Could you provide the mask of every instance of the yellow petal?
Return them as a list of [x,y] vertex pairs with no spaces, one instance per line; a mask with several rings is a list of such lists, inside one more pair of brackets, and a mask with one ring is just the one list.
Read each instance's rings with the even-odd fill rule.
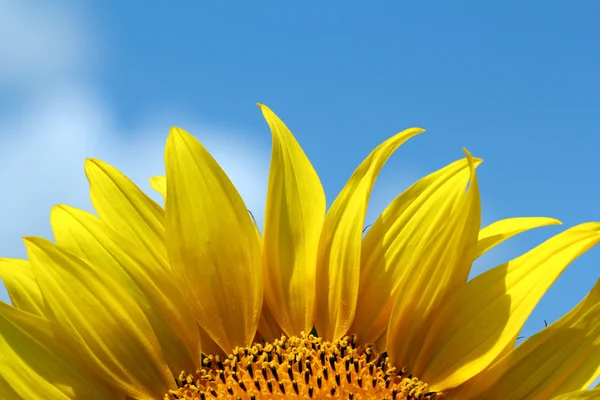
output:
[[[418,261],[406,248],[414,245],[414,240],[427,234],[432,227],[424,222],[424,218],[431,218],[431,205],[444,200],[450,190],[463,191],[470,175],[468,159],[461,159],[421,179],[398,197],[387,207],[369,230],[362,243],[359,295],[355,319],[351,331],[359,336],[361,341],[367,343],[374,342],[383,335],[387,327],[399,282],[402,276],[406,271],[416,267]],[[475,160],[476,165],[482,160]],[[446,223],[443,219],[440,224]]]
[[539,227],[553,225],[559,225],[563,223],[558,220],[545,217],[522,217],[518,218],[510,218],[497,221],[480,230],[478,242],[477,257],[478,257],[504,241],[520,233]]
[[[283,329],[279,326],[272,313],[266,303],[267,302],[263,302],[263,307],[258,327],[258,333],[264,342],[272,342],[276,339],[280,338],[284,333]],[[300,331],[294,335],[297,336]]]
[[0,259],[0,275],[5,285],[13,306],[26,312],[40,316],[45,316],[44,312],[45,308],[42,296],[29,262],[25,260],[17,259],[6,259]]
[[181,292],[166,269],[156,264],[155,260],[140,248],[103,223],[99,218],[84,211],[62,205],[54,208],[50,216],[57,244],[89,262],[99,272],[113,279],[131,295],[138,304],[150,322],[162,348],[171,371],[175,373],[182,370],[192,371],[200,365],[199,335],[196,322],[189,307],[182,296]]
[[[5,379],[2,376],[0,371],[0,398],[3,399],[21,399],[22,397],[18,395]],[[4,365],[5,364],[5,360],[0,360],[3,364]],[[6,362],[6,365],[10,365],[9,362]],[[29,379],[30,382],[33,379]],[[36,400],[38,399],[33,398]],[[0,340],[2,340],[1,337]],[[31,395],[31,390],[30,393]]]
[[[282,328],[280,327],[269,308],[265,300],[263,301],[261,314],[258,325],[257,332],[253,340],[254,344],[258,341],[264,341],[271,342],[285,334]],[[260,246],[263,247],[263,239],[260,233],[257,222],[251,212],[250,213]],[[263,263],[263,282],[266,281],[267,272],[265,263]]]
[[149,179],[152,188],[157,192],[162,195],[164,200],[166,201],[166,194],[167,196],[166,188],[167,190],[166,177],[164,176],[157,176]]
[[420,209],[403,234],[408,238],[401,249],[396,249],[405,253],[405,265],[401,266],[405,270],[398,283],[396,298],[392,310],[387,332],[387,348],[390,359],[396,366],[407,366],[416,376],[421,377],[416,361],[427,332],[440,309],[456,291],[465,285],[475,253],[480,223],[480,205],[478,185],[475,170],[475,161],[467,151],[469,169],[457,175],[443,188],[433,193],[425,206]]
[[169,260],[174,274],[182,288],[187,289],[187,295],[200,325],[227,354],[236,346],[249,346],[255,335],[262,306],[263,286],[260,247],[256,230],[240,196],[228,178],[217,163],[200,143],[188,133],[178,128],[173,128],[167,141],[166,154],[167,186],[168,195],[166,203],[166,238]]
[[487,271],[471,280],[444,308],[431,326],[419,360],[419,378],[429,383],[432,390],[443,390],[457,386],[484,370],[499,356],[514,339],[538,301],[557,278],[572,261],[600,241],[600,235],[596,232],[575,227],[553,237],[527,253],[507,263]]
[[581,390],[568,393],[552,398],[552,400],[600,400],[600,389],[594,389],[592,390]]
[[[199,342],[201,346],[201,354],[208,355],[218,355],[222,357],[226,357],[227,355],[219,346],[208,334],[203,328],[199,326],[196,321],[197,332],[199,336]],[[187,304],[186,307],[190,307]],[[188,371],[188,369],[185,370]]]
[[271,129],[273,141],[265,218],[263,246],[263,260],[265,267],[265,298],[274,318],[283,329],[287,335],[296,335],[302,331],[310,332],[313,324],[314,290],[318,244],[326,208],[325,195],[318,176],[299,144],[284,123],[267,106],[259,105],[267,122]]
[[[59,205],[52,208],[50,215],[51,224],[56,244],[72,253],[78,257],[85,259],[101,274],[112,279],[124,288],[136,298],[146,300],[141,293],[139,288],[128,273],[102,244],[110,241],[109,227],[97,217],[85,211],[64,205]],[[129,240],[119,235],[119,239],[123,240],[120,244],[124,249],[133,246]],[[107,229],[101,229],[104,225]]]
[[111,227],[132,241],[141,245],[160,262],[168,266],[164,239],[164,210],[143,192],[123,174],[115,168],[99,160],[93,159],[87,159],[85,165],[85,169],[90,185],[92,204],[102,219]]
[[572,310],[557,321],[528,339],[467,384],[469,390],[461,394],[467,398],[480,399],[548,399],[558,395],[588,388],[600,372],[600,281],[586,297]]
[[360,266],[362,236],[365,215],[371,191],[377,177],[384,164],[396,149],[409,139],[424,131],[419,128],[411,128],[397,134],[374,149],[355,171],[332,205],[326,216],[319,244],[316,283],[315,326],[319,335],[328,340],[339,339],[345,335],[353,322],[357,302]]
[[173,376],[167,366],[157,340],[146,318],[138,306],[123,287],[113,280],[103,278],[102,274],[85,261],[41,238],[25,238],[29,258],[42,293],[51,311],[50,317],[55,329],[63,330],[74,341],[71,345],[79,358],[92,368],[94,373],[122,392],[134,398],[153,398],[162,397],[168,390],[176,388]]
[[54,335],[49,320],[27,313],[0,302],[0,372],[0,394],[3,399],[30,399],[34,400],[53,399],[95,399],[99,400],[117,398],[117,394],[76,360],[70,348]]

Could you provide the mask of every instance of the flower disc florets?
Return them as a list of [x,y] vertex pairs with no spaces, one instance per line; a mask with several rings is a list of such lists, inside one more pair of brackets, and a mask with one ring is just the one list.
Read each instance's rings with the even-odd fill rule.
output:
[[164,399],[213,399],[217,398],[234,399],[333,398],[354,399],[435,399],[437,394],[428,392],[428,387],[416,378],[408,376],[405,369],[399,371],[390,365],[385,354],[379,354],[373,345],[356,346],[356,336],[348,336],[333,342],[325,341],[311,334],[291,337],[284,336],[270,343],[258,344],[245,348],[238,347],[223,360],[218,356],[207,356],[203,362],[204,366],[191,375],[181,373],[178,380],[179,389],[166,395]]

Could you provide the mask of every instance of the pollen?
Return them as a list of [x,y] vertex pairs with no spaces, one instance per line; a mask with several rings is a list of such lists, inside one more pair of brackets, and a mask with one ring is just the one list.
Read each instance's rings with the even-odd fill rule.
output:
[[193,374],[181,373],[177,380],[178,389],[165,394],[164,400],[246,399],[250,400],[271,399],[374,399],[405,400],[410,399],[433,400],[441,398],[441,394],[428,391],[428,385],[409,375],[407,369],[398,370],[391,366],[385,353],[379,355],[374,345],[356,346],[356,336],[348,336],[333,342],[325,341],[313,335],[282,337],[270,343],[258,343],[246,348],[237,347],[224,359],[218,356],[208,356],[203,359],[203,366]]

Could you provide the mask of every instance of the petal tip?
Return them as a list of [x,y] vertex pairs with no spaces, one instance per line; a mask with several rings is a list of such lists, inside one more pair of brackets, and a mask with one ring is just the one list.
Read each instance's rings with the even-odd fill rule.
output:
[[86,158],[84,164],[84,168],[87,173],[89,171],[93,169],[99,170],[97,169],[103,170],[104,168],[107,164],[101,160],[96,158]]
[[22,239],[28,251],[29,250],[33,248],[38,248],[44,245],[44,243],[48,241],[47,240],[43,238],[35,236],[24,236]]
[[266,122],[270,124],[269,120],[273,119],[277,120],[279,119],[275,113],[267,106],[264,104],[260,103],[256,103],[263,115],[263,117],[268,121]]
[[51,220],[53,215],[54,217],[57,213],[64,212],[69,212],[69,211],[74,209],[74,207],[69,206],[65,204],[57,204],[52,207],[50,212],[51,218]]
[[174,126],[172,126],[169,132],[168,139],[167,137],[167,142],[186,142],[189,138],[193,138],[193,136],[185,130],[182,128]]
[[407,129],[406,129],[396,134],[397,135],[405,135],[407,134],[411,136],[412,137],[420,134],[426,132],[426,130],[422,128],[418,127],[412,127]]
[[473,156],[469,150],[467,148],[463,147],[462,149],[470,165],[475,166],[477,166],[483,162],[483,159],[478,157],[473,157]]
[[553,218],[548,218],[548,225],[563,225],[563,222],[560,220]]
[[94,165],[96,164],[98,160],[94,158],[86,158],[84,161],[84,165],[87,169],[88,166]]

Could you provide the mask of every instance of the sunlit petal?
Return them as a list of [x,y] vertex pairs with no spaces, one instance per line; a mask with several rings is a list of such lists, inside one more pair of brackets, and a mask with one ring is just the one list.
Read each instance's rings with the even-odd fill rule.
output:
[[166,178],[165,176],[157,176],[149,179],[152,188],[157,192],[162,195],[164,201],[165,200],[166,202],[166,194],[167,196],[166,189],[167,189]]
[[167,260],[164,237],[164,210],[144,193],[139,188],[117,169],[97,159],[87,159],[85,165],[86,175],[90,183],[90,190],[92,203],[95,209],[103,220],[114,229],[131,240],[141,245],[161,263]]
[[435,322],[431,326],[419,360],[420,377],[428,381],[434,390],[440,390],[455,387],[479,373],[489,366],[514,339],[535,306],[546,291],[572,261],[600,241],[600,234],[594,231],[580,229],[576,227],[557,235],[524,255],[504,264],[487,271],[471,280],[442,311]]
[[[433,209],[453,191],[463,191],[470,175],[468,159],[459,160],[420,180],[399,196],[387,207],[366,234],[362,244],[359,296],[362,300],[358,304],[354,323],[351,330],[367,343],[372,342],[381,337],[387,328],[391,310],[402,276],[418,266],[419,257],[407,249],[416,247],[414,241],[427,239],[428,235],[435,235],[446,223],[446,219],[431,220]],[[438,212],[445,212],[444,208],[439,207]],[[481,160],[474,160],[476,165]],[[439,226],[431,226],[432,222]]]
[[362,237],[365,216],[372,188],[381,169],[387,160],[400,145],[423,131],[419,128],[411,128],[397,134],[374,149],[355,171],[328,211],[323,226],[319,247],[316,286],[315,324],[318,334],[329,339],[338,339],[347,333],[354,319],[358,293]]
[[317,174],[299,144],[284,123],[266,106],[260,105],[264,116],[271,129],[273,141],[267,200],[263,245],[263,261],[265,265],[265,298],[273,317],[288,335],[292,335],[296,332],[312,330],[313,319],[315,272],[319,239],[325,214],[325,195]]
[[81,398],[101,400],[111,398],[115,398],[115,394],[106,383],[98,379],[95,375],[80,364],[69,346],[65,346],[61,339],[54,334],[50,322],[45,319],[22,311],[0,302],[0,372],[0,393],[3,399],[76,399]]
[[4,283],[13,306],[24,311],[40,316],[45,316],[45,307],[42,296],[30,264],[28,261],[19,259],[5,259],[0,259],[0,277]]
[[52,311],[49,317],[57,329],[64,329],[66,335],[77,340],[73,350],[100,376],[110,384],[132,397],[150,398],[162,395],[174,386],[173,377],[165,362],[158,342],[146,318],[139,307],[123,288],[114,281],[105,279],[85,261],[43,239],[28,237],[25,241],[32,267],[45,300]]
[[515,399],[546,399],[566,393],[587,388],[596,378],[600,372],[600,282],[579,305],[557,321],[526,340],[467,384],[467,390],[461,392],[461,396],[471,399],[483,398],[492,400]]
[[166,152],[167,190],[169,194],[166,201],[166,237],[169,259],[175,278],[188,297],[199,323],[219,346],[227,353],[237,346],[250,345],[255,335],[262,306],[263,294],[262,270],[258,237],[250,216],[240,196],[221,168],[198,141],[182,129],[173,128],[168,138]]
[[153,258],[105,224],[98,218],[84,211],[66,206],[56,206],[51,213],[51,219],[57,244],[90,262],[101,273],[113,279],[133,297],[150,322],[162,348],[169,366],[174,373],[184,370],[192,371],[200,362],[199,335],[196,322],[178,287],[164,268],[157,265]]
[[404,268],[406,272],[402,275],[398,284],[398,295],[393,306],[387,332],[387,350],[393,363],[399,366],[407,366],[411,372],[420,377],[421,372],[417,364],[417,357],[422,355],[422,345],[440,308],[448,301],[448,296],[453,294],[465,285],[475,253],[480,223],[480,213],[479,192],[475,169],[475,161],[467,151],[469,167],[465,172],[456,176],[451,184],[433,194],[425,207],[420,210],[420,216],[411,223],[412,229],[404,234],[408,239],[402,250],[407,256]]
[[518,218],[510,218],[497,221],[480,230],[478,241],[477,257],[478,257],[503,242],[518,234],[538,227],[561,224],[560,220],[544,217],[522,217]]

